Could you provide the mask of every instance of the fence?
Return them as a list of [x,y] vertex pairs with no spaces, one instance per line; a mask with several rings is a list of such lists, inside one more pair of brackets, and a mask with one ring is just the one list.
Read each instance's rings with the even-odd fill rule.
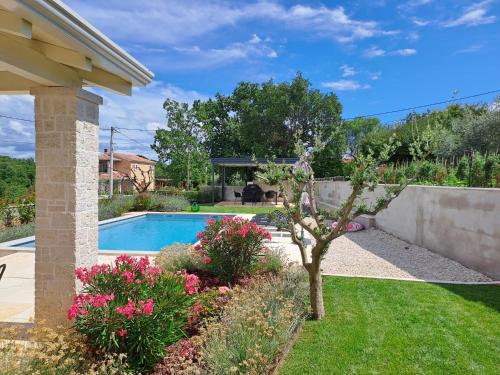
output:
[[[428,249],[459,262],[464,265],[500,280],[500,189],[443,187],[431,186],[409,186],[387,208],[375,217],[375,226],[381,229],[411,243]],[[351,191],[350,183],[343,181],[318,181],[316,187],[319,206],[326,209],[337,208],[347,198]],[[380,185],[374,192],[369,192],[361,198],[368,204],[374,203],[377,197],[384,193],[384,186]]]

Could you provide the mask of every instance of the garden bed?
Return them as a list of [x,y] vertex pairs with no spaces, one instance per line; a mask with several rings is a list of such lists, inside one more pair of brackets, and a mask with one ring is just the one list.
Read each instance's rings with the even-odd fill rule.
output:
[[110,373],[133,374],[270,374],[294,333],[303,321],[306,313],[307,279],[300,268],[285,266],[281,258],[263,246],[264,240],[270,236],[267,232],[244,219],[230,217],[217,221],[210,221],[205,231],[199,234],[200,246],[181,245],[165,248],[152,265],[146,257],[138,259],[123,255],[117,258],[115,263],[77,269],[76,275],[83,285],[83,289],[68,310],[68,317],[74,324],[74,330],[50,330],[39,327],[27,343],[20,346],[12,341],[0,345],[0,367],[5,374],[44,373],[106,374]]

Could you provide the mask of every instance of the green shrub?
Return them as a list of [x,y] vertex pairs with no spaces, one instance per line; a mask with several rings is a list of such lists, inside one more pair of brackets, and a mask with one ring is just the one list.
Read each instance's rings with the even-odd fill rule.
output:
[[150,207],[149,209],[158,211],[167,212],[176,212],[184,210],[190,204],[188,200],[182,196],[170,195],[172,196],[167,196],[160,194],[150,194]]
[[480,187],[485,186],[485,172],[484,174],[485,161],[484,157],[478,153],[476,153],[473,158],[470,170],[471,178],[470,176],[471,186],[476,187]]
[[224,309],[222,316],[206,328],[202,335],[201,353],[209,373],[222,375],[231,374],[268,374],[277,356],[289,341],[294,332],[305,316],[305,302],[308,290],[305,273],[298,267],[274,277],[264,278],[243,289],[239,293],[235,293]]
[[105,220],[113,218],[118,217],[131,210],[133,206],[134,201],[132,196],[119,195],[115,195],[112,199],[99,199],[99,220]]
[[275,275],[281,272],[285,265],[286,258],[282,249],[269,249],[264,249],[263,253],[260,258],[257,268],[256,273],[262,274],[266,274],[270,273]]
[[0,243],[18,239],[31,236],[34,236],[35,232],[35,223],[25,224],[11,227],[1,228],[0,231]]
[[33,221],[35,217],[35,197],[34,193],[27,193],[22,199],[18,200],[17,210],[18,212],[19,220],[21,224],[25,224],[29,223]]
[[147,210],[151,209],[152,205],[152,199],[150,193],[146,192],[145,193],[141,193],[134,196],[134,200],[133,209],[139,211]]
[[469,160],[468,158],[465,154],[460,160],[457,167],[457,171],[456,175],[458,179],[462,180],[467,181],[469,177]]
[[163,248],[159,254],[155,258],[155,264],[163,270],[167,272],[175,273],[175,272],[184,270],[189,273],[196,273],[204,270],[204,266],[202,259],[198,253],[194,251],[193,246],[189,244],[174,244]]
[[222,219],[214,220],[209,220],[207,226],[203,232],[197,233],[201,243],[194,247],[202,256],[204,262],[208,270],[214,275],[228,282],[236,282],[241,276],[249,275],[259,261],[259,254],[263,253],[264,247],[263,243],[265,239],[271,239],[269,232],[262,228],[258,227],[256,223],[252,223],[248,220],[237,217],[226,216]]
[[16,217],[16,209],[10,205],[8,201],[0,201],[0,217],[4,226],[7,227],[12,227],[14,224]]
[[488,187],[494,187],[495,185],[494,178],[494,172],[496,167],[499,162],[498,157],[490,155],[486,157],[484,167],[484,172],[485,186]]
[[184,337],[184,328],[193,299],[192,294],[196,293],[199,283],[198,279],[195,275],[166,273],[159,268],[150,265],[147,257],[138,259],[121,254],[116,260],[113,268],[108,264],[94,266],[90,269],[80,268],[75,270],[76,275],[83,285],[83,292],[75,297],[73,305],[68,309],[68,319],[75,319],[75,327],[77,331],[86,336],[92,346],[106,353],[125,353],[132,370],[150,370],[164,356],[166,347]]

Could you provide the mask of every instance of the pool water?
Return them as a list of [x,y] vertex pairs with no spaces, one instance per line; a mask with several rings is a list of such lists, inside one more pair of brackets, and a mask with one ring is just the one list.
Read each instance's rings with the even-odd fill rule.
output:
[[[159,251],[162,247],[178,243],[194,243],[197,241],[196,234],[201,231],[206,227],[208,218],[219,218],[222,216],[212,215],[166,214],[147,214],[142,216],[99,225],[99,250],[150,251]],[[35,241],[15,245],[25,247],[35,247]]]

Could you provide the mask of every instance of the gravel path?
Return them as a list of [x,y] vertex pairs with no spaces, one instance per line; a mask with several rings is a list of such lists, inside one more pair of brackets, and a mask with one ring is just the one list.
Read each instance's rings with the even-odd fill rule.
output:
[[325,274],[390,278],[398,278],[433,281],[474,282],[488,282],[493,280],[452,260],[441,256],[426,249],[410,244],[380,230],[374,229],[370,229],[358,232],[349,233],[337,239],[332,243],[329,251],[322,263],[322,267]]

